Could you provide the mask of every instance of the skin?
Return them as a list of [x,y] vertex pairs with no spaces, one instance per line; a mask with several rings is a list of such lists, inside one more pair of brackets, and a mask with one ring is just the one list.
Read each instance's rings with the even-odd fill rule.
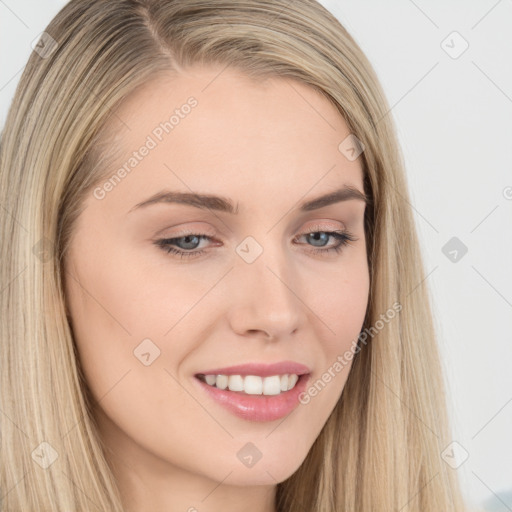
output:
[[[306,405],[300,405],[284,419],[270,422],[252,422],[233,415],[204,394],[193,376],[206,369],[250,362],[298,361],[310,367],[312,384],[346,351],[361,331],[368,300],[369,280],[364,232],[364,202],[351,199],[308,212],[299,212],[296,205],[348,184],[363,192],[361,157],[350,162],[337,148],[350,132],[340,113],[319,93],[298,81],[276,78],[254,83],[235,70],[194,66],[177,77],[162,76],[137,91],[124,102],[115,117],[119,159],[105,171],[108,178],[142,145],[155,128],[193,95],[199,104],[101,200],[89,193],[65,259],[67,304],[80,360],[90,392],[97,402],[94,414],[126,507],[126,511],[274,511],[275,486],[297,471],[339,399],[350,370],[350,362]],[[164,202],[129,212],[132,207],[163,189],[221,195],[240,205],[238,215]],[[206,250],[201,256],[182,260],[153,243],[157,239],[183,236],[182,229],[213,237],[195,244],[182,239],[173,247],[189,251]],[[313,254],[314,249],[333,247],[339,242],[331,236],[314,245],[305,233],[347,229],[356,239],[336,253]],[[234,249],[249,235],[263,248],[263,253],[250,265]],[[160,349],[160,355],[147,367],[133,353],[147,337]],[[250,441],[263,455],[253,467],[246,467],[237,457],[237,452]]]

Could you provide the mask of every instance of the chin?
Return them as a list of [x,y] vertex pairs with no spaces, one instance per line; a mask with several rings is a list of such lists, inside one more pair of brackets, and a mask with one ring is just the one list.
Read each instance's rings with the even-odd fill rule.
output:
[[[266,485],[270,486],[275,485],[284,481],[294,474],[298,469],[301,464],[293,465],[280,463],[276,461],[271,464],[264,464],[262,459],[252,467],[248,468],[240,467],[236,467],[225,482],[237,486],[257,486]],[[218,478],[218,474],[215,474],[216,478]]]

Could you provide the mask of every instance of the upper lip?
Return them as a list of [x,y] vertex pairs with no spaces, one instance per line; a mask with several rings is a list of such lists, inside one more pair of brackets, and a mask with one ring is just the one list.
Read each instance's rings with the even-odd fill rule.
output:
[[221,368],[217,368],[203,371],[195,375],[241,375],[245,376],[249,375],[262,376],[262,377],[269,376],[289,374],[295,374],[299,375],[308,374],[312,371],[307,366],[293,361],[283,361],[270,364],[260,363],[250,363]]

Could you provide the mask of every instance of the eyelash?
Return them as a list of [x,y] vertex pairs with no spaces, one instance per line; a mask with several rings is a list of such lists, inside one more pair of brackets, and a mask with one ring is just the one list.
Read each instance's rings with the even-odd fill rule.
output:
[[[183,238],[192,237],[197,237],[200,239],[210,240],[213,238],[205,234],[193,233],[189,233],[178,237],[162,239],[156,240],[154,243],[168,254],[171,253],[182,259],[184,258],[197,257],[207,252],[205,249],[198,250],[190,250],[188,251],[177,249],[172,245],[172,243]],[[349,232],[345,230],[343,231],[324,231],[316,229],[298,236],[306,236],[310,234],[324,233],[338,240],[338,244],[327,249],[314,249],[308,252],[325,255],[331,252],[340,253],[344,247],[350,245],[349,242],[357,241],[358,239]]]

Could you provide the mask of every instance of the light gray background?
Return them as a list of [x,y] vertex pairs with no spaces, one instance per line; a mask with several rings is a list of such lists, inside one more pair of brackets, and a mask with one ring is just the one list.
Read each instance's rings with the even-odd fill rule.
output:
[[[486,502],[487,510],[512,510],[512,270],[512,0],[458,1],[395,0],[391,1],[320,0],[351,33],[373,65],[388,97],[406,162],[411,199],[426,261],[426,280],[432,291],[447,384],[454,436],[456,464],[462,462],[466,450],[469,456],[456,470],[470,503]],[[0,0],[0,127],[3,123],[22,70],[31,51],[31,43],[66,2],[54,0]],[[441,250],[452,237],[457,237],[469,250],[454,263]],[[470,46],[458,57],[465,44]]]

